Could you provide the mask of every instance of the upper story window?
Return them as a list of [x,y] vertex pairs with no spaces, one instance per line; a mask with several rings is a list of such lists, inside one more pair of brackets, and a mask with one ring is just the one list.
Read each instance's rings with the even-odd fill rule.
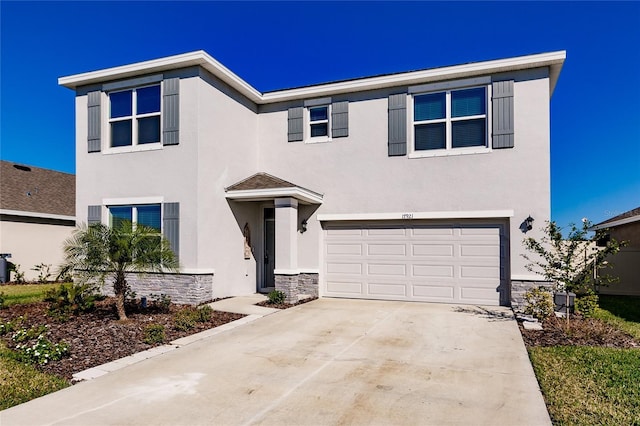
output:
[[111,136],[110,147],[118,147],[139,145],[155,143],[159,143],[161,139],[161,93],[160,84],[146,87],[114,92],[109,93],[110,111],[109,119]]
[[487,147],[487,87],[477,87],[468,89],[443,91],[434,93],[420,94],[413,96],[413,121],[414,151],[419,152],[443,150],[451,150],[467,148],[482,148]]
[[323,137],[329,137],[329,105],[322,106],[310,107],[309,110],[310,138]]

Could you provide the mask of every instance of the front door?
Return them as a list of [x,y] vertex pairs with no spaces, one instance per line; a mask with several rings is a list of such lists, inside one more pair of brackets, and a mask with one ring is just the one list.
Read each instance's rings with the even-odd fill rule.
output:
[[261,290],[265,292],[273,290],[275,287],[274,275],[275,263],[275,208],[264,208],[264,245],[263,249],[264,261],[263,278]]

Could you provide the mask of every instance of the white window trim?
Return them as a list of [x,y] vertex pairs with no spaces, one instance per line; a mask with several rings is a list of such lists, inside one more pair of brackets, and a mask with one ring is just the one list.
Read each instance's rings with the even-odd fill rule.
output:
[[[331,137],[331,103],[326,103],[328,104],[310,105],[305,107],[305,111],[304,124],[307,134],[305,141],[305,143],[317,143],[330,142],[332,138]],[[327,107],[327,120],[321,120],[311,121],[311,109],[321,107]],[[311,137],[311,124],[319,124],[321,123],[327,123],[327,135],[321,136]]]
[[[492,149],[491,146],[492,123],[490,98],[492,99],[491,84],[482,85],[448,87],[444,88],[433,88],[436,90],[418,92],[414,90],[409,91],[407,103],[407,113],[411,117],[407,121],[408,125],[407,132],[409,136],[410,144],[408,158],[417,158],[440,157],[462,155],[491,153]],[[457,121],[464,121],[479,118],[485,118],[486,124],[485,146],[457,148],[452,147],[451,123]],[[459,90],[473,89],[474,88],[485,88],[486,113],[482,115],[459,117],[451,117],[451,92]],[[426,94],[446,92],[446,117],[442,119],[419,121],[414,121],[414,97]],[[415,150],[415,127],[416,123],[436,123],[445,121],[446,125],[445,135],[446,139],[446,147],[443,149],[431,150]]]
[[[106,122],[106,137],[104,141],[105,146],[103,150],[103,154],[112,154],[132,152],[147,151],[163,149],[162,137],[163,121],[162,113],[163,103],[163,85],[159,83],[154,83],[132,87],[126,87],[104,92],[106,109],[104,114]],[[160,111],[151,113],[141,114],[136,114],[137,106],[137,89],[158,86],[160,87]],[[138,144],[138,131],[137,120],[140,118],[153,117],[160,116],[160,141],[158,142],[143,144]],[[132,91],[132,115],[124,117],[110,118],[110,94],[127,91]],[[132,144],[119,147],[111,147],[111,125],[113,122],[132,120]]]

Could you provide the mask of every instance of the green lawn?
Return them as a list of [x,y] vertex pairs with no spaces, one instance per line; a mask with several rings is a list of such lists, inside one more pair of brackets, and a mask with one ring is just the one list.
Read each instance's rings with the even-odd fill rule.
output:
[[599,305],[601,306],[597,310],[594,316],[607,322],[613,325],[640,340],[640,297],[624,296],[611,296],[601,295]]
[[0,293],[3,293],[5,307],[15,304],[23,304],[43,301],[45,292],[60,285],[61,284],[58,283],[54,284],[39,284],[17,285],[4,285],[0,286]]
[[530,357],[554,424],[561,425],[633,425],[640,424],[640,349],[617,349],[611,348],[566,346],[564,347],[536,347],[529,350]]
[[[67,381],[58,377],[40,372],[33,366],[19,362],[13,357],[12,352],[0,343],[0,410],[14,406],[69,386]],[[47,290],[54,288],[61,284],[31,284],[27,285],[8,285],[0,286],[0,290],[5,300],[5,306],[42,301]]]
[[21,363],[17,361],[12,357],[12,353],[0,343],[0,410],[2,410],[28,401],[69,386],[69,384],[66,380],[47,374],[41,372],[32,366]]
[[[529,355],[554,424],[559,425],[640,425],[640,349],[622,349],[599,347],[561,346],[557,347],[535,347],[529,349]],[[640,339],[640,298],[611,296],[600,296],[600,305],[595,316]]]

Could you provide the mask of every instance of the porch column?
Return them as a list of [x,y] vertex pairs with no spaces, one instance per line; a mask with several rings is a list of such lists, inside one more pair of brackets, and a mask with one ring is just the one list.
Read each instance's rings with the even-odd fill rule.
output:
[[297,302],[298,298],[298,280],[299,276],[298,267],[297,230],[298,206],[298,202],[295,198],[288,197],[274,199],[275,209],[275,269],[274,274],[276,290],[282,291],[286,296],[286,301],[289,303]]
[[297,221],[298,211],[297,213],[298,201],[294,198],[278,198],[274,200],[275,202],[275,240],[276,252],[275,265],[276,273],[282,273],[289,274],[293,271],[297,271],[298,266],[297,259]]

